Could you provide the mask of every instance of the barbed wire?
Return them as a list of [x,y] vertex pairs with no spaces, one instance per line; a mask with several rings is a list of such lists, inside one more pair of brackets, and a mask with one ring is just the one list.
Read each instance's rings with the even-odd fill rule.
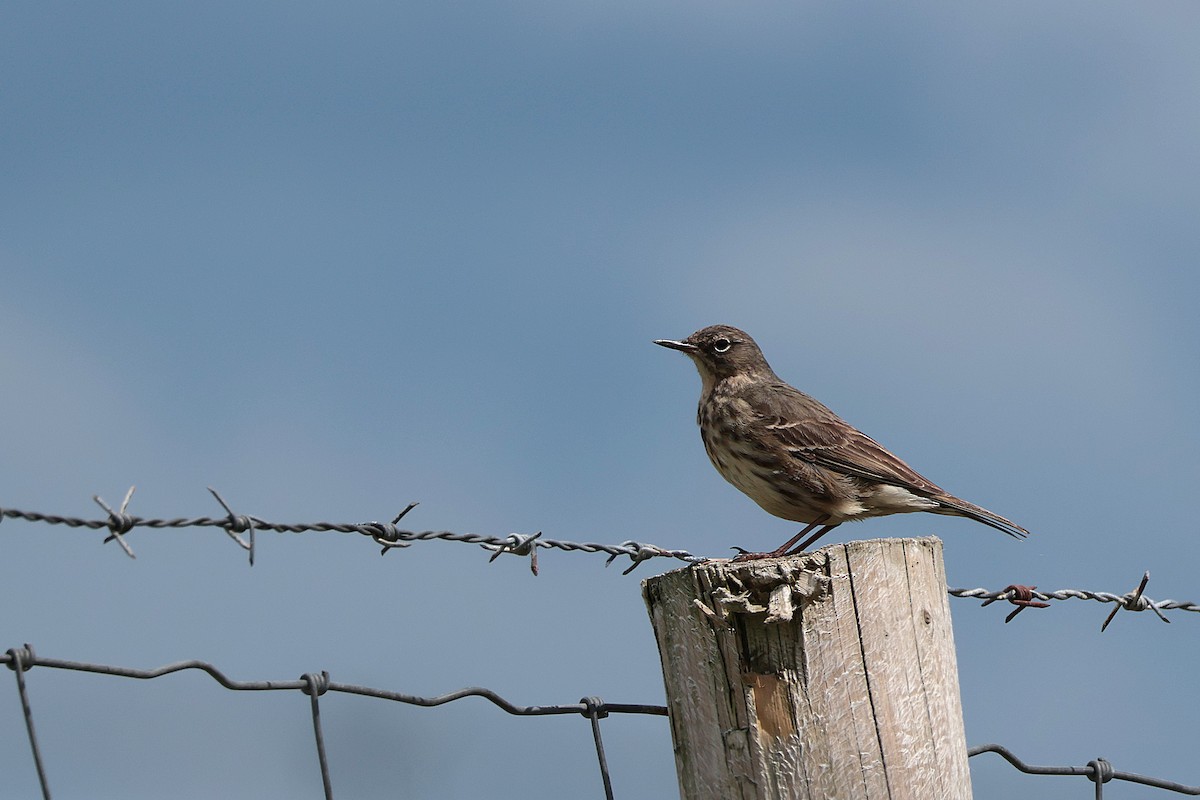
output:
[[1161,612],[1168,610],[1177,610],[1200,613],[1200,604],[1189,601],[1179,601],[1171,599],[1155,601],[1143,594],[1151,574],[1146,571],[1135,589],[1125,594],[1075,589],[1062,589],[1050,592],[1038,592],[1036,586],[1010,585],[999,591],[991,591],[981,588],[970,589],[948,588],[949,595],[960,598],[983,599],[982,607],[998,601],[1007,601],[1017,607],[1004,619],[1007,624],[1026,608],[1044,608],[1049,606],[1049,602],[1076,599],[1116,604],[1100,627],[1104,632],[1119,610],[1140,611],[1151,611],[1167,624],[1171,621]]
[[106,529],[110,532],[104,542],[116,541],[128,556],[136,558],[125,536],[135,528],[172,529],[195,527],[213,527],[222,529],[232,540],[249,553],[249,562],[253,566],[256,552],[255,534],[258,530],[285,533],[324,532],[352,533],[369,537],[381,546],[381,555],[393,549],[409,547],[413,541],[442,540],[476,544],[493,553],[491,561],[504,553],[530,557],[532,573],[538,574],[537,550],[543,548],[608,554],[606,566],[623,555],[633,562],[622,574],[627,574],[645,561],[657,557],[667,557],[689,562],[704,560],[684,550],[672,550],[630,540],[617,544],[581,543],[545,538],[541,532],[530,534],[513,533],[503,537],[445,531],[413,531],[400,529],[397,524],[419,504],[410,503],[388,523],[374,521],[362,523],[276,523],[254,516],[235,513],[216,490],[209,487],[209,491],[226,512],[225,518],[200,517],[165,519],[142,518],[125,513],[136,487],[131,487],[118,509],[114,510],[98,495],[92,498],[108,515],[106,519],[87,519],[0,507],[0,519],[13,518],[34,522],[95,530]]
[[[131,487],[116,511],[97,495],[92,498],[107,514],[106,519],[87,519],[0,507],[0,522],[7,518],[93,530],[107,529],[109,533],[104,542],[116,541],[131,558],[137,558],[125,536],[136,528],[171,529],[194,527],[218,527],[249,554],[249,562],[253,566],[256,550],[256,531],[271,531],[283,533],[325,532],[353,533],[369,537],[381,547],[381,554],[400,548],[406,548],[416,541],[440,540],[476,544],[492,553],[489,562],[507,554],[529,557],[532,574],[538,574],[538,549],[551,548],[567,551],[607,554],[606,567],[620,557],[628,557],[632,562],[621,574],[628,574],[648,559],[665,557],[696,564],[707,559],[684,550],[670,549],[631,540],[616,544],[580,543],[543,537],[542,533],[526,534],[513,533],[503,537],[445,531],[413,531],[400,529],[397,524],[419,504],[411,502],[389,522],[343,523],[318,522],[304,523],[272,523],[256,516],[237,514],[214,488],[207,489],[226,512],[224,517],[183,517],[171,519],[142,518],[128,514],[127,509],[135,489]],[[1049,592],[1036,592],[1036,586],[1012,584],[1001,590],[950,588],[947,593],[958,598],[983,600],[983,607],[998,601],[1006,601],[1017,607],[1004,619],[1008,623],[1026,608],[1046,608],[1050,601],[1091,600],[1115,605],[1100,629],[1105,630],[1119,610],[1151,611],[1165,622],[1169,622],[1163,611],[1200,612],[1200,604],[1189,601],[1166,600],[1155,601],[1143,594],[1150,574],[1146,572],[1137,588],[1125,594],[1067,588]]]
[[309,697],[320,772],[325,796],[329,800],[333,797],[332,784],[321,723],[318,698],[329,692],[338,692],[426,707],[436,707],[468,697],[482,697],[512,716],[580,715],[589,719],[606,800],[612,800],[614,795],[598,721],[612,714],[635,714],[667,716],[667,707],[647,704],[608,703],[597,697],[587,695],[574,704],[524,706],[513,703],[490,689],[470,687],[434,697],[426,697],[332,681],[328,671],[305,673],[296,680],[239,681],[230,678],[211,663],[195,660],[173,663],[151,670],[40,657],[29,643],[22,647],[9,649],[0,660],[16,673],[18,692],[34,762],[43,796],[47,800],[51,797],[44,761],[35,731],[32,710],[24,674],[35,667],[77,671],[143,680],[156,678],[186,670],[196,670],[206,673],[224,688],[236,691],[263,691],[298,690]]
[[[664,705],[608,703],[597,697],[583,697],[575,704],[523,706],[513,703],[490,689],[470,687],[434,697],[426,697],[370,687],[334,682],[327,671],[305,673],[295,680],[238,681],[230,678],[210,662],[197,660],[181,661],[150,670],[41,657],[30,644],[0,654],[0,661],[14,671],[32,755],[43,798],[49,800],[51,796],[45,764],[35,731],[32,708],[24,674],[35,667],[76,671],[144,680],[157,678],[185,670],[196,670],[206,673],[224,688],[236,691],[299,691],[309,697],[319,768],[325,797],[329,800],[333,797],[332,781],[320,718],[319,698],[330,692],[350,694],[426,707],[436,707],[469,697],[481,697],[511,715],[524,716],[580,715],[589,720],[606,800],[615,798],[598,722],[611,714],[638,714],[666,717],[669,711]],[[1002,745],[991,743],[969,748],[969,759],[987,752],[996,753],[1021,772],[1036,775],[1081,776],[1095,784],[1095,797],[1102,800],[1103,785],[1113,780],[1126,781],[1187,795],[1200,795],[1200,788],[1165,779],[1116,770],[1107,759],[1096,758],[1084,766],[1041,766],[1027,764]]]

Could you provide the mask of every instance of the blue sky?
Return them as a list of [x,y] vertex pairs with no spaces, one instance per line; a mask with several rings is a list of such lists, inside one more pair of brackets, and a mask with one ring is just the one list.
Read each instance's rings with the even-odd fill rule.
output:
[[[771,547],[795,532],[726,485],[707,463],[693,421],[699,382],[688,360],[649,344],[721,321],[750,330],[779,374],[829,405],[951,491],[1022,523],[1035,535],[1021,544],[965,520],[911,515],[838,528],[838,537],[939,535],[953,586],[1129,589],[1151,569],[1150,597],[1200,600],[1194,515],[1200,226],[1197,7],[1183,2],[1131,7],[1079,3],[729,4],[701,3],[12,4],[5,15],[0,52],[0,367],[10,387],[1,399],[0,506],[90,517],[137,484],[130,511],[147,518],[220,514],[204,487],[216,486],[237,511],[279,521],[387,519],[414,499],[411,527],[616,543],[630,538],[719,557],[732,545]],[[482,684],[519,703],[662,702],[661,675],[638,580],[672,565],[655,561],[624,577],[598,557],[544,551],[536,580],[524,561],[438,541],[380,558],[368,541],[334,534],[263,535],[253,569],[219,531],[134,532],[135,562],[94,534],[7,520],[0,529],[4,649],[30,641],[43,656],[145,667],[201,657],[239,679],[285,679],[327,668],[336,680],[426,695]],[[1102,606],[1067,603],[1002,625],[1003,609],[953,601],[968,742],[1000,741],[1034,763],[1082,764],[1101,754],[1120,768],[1199,784],[1186,743],[1194,728],[1198,620],[1124,615],[1101,637]],[[52,787],[58,797],[320,796],[303,697],[230,694],[200,675],[143,683],[35,670],[28,678]],[[478,701],[430,711],[335,696],[323,704],[334,791],[352,797],[558,797],[599,788],[585,722],[513,719]],[[675,796],[669,729],[662,720],[612,718],[604,725],[618,798]],[[37,790],[14,692],[0,692],[0,771],[21,796]],[[1088,788],[1025,777],[986,755],[973,761],[976,796],[1057,797]],[[1157,797],[1151,790],[1122,786],[1122,798]]]

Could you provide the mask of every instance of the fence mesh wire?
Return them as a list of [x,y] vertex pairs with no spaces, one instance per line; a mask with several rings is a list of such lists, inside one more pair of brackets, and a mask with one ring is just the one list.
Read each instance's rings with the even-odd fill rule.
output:
[[[309,698],[317,761],[314,776],[319,774],[326,799],[334,797],[330,769],[320,717],[320,699],[330,693],[343,693],[425,707],[436,707],[470,697],[483,698],[508,714],[533,717],[576,715],[588,720],[593,738],[600,779],[589,794],[613,800],[614,794],[599,722],[613,714],[636,714],[666,717],[667,707],[658,705],[607,702],[597,697],[586,696],[571,704],[525,706],[516,704],[487,688],[470,687],[432,697],[418,696],[395,691],[333,681],[327,671],[302,674],[298,679],[244,681],[232,679],[211,663],[198,660],[183,661],[152,669],[144,669],[43,657],[37,654],[30,644],[8,650],[0,660],[14,672],[33,763],[44,799],[51,798],[49,770],[38,742],[30,691],[25,674],[35,668],[78,671],[123,678],[148,680],[187,670],[196,670],[207,674],[223,688],[238,692],[281,691],[299,692]],[[1191,786],[1165,779],[1116,770],[1106,759],[1096,759],[1083,766],[1040,766],[1028,764],[1000,744],[985,744],[969,749],[968,754],[973,758],[985,753],[997,753],[1014,767],[1026,774],[1081,777],[1094,784],[1096,798],[1102,798],[1104,785],[1112,781],[1130,782],[1184,795],[1200,795],[1200,786]]]

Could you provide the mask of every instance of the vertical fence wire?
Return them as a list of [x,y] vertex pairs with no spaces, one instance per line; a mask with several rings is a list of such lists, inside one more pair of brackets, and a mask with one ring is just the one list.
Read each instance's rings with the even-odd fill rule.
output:
[[9,659],[8,667],[15,672],[18,692],[35,766],[44,800],[50,800],[51,795],[40,749],[36,735],[32,713],[24,678],[24,672],[30,668],[36,660],[32,647],[27,644],[22,648],[14,648],[7,651]]
[[322,671],[319,675],[312,673],[307,673],[301,677],[307,686],[302,690],[310,699],[314,732],[323,787],[326,800],[333,800],[331,780],[320,718],[319,696],[327,691],[330,682],[328,671]]

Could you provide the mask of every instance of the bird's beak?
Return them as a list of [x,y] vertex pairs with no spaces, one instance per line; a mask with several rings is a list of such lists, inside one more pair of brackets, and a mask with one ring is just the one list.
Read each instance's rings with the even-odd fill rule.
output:
[[661,340],[654,340],[655,344],[672,349],[678,350],[690,354],[698,351],[697,346],[686,341],[680,341],[663,339]]

